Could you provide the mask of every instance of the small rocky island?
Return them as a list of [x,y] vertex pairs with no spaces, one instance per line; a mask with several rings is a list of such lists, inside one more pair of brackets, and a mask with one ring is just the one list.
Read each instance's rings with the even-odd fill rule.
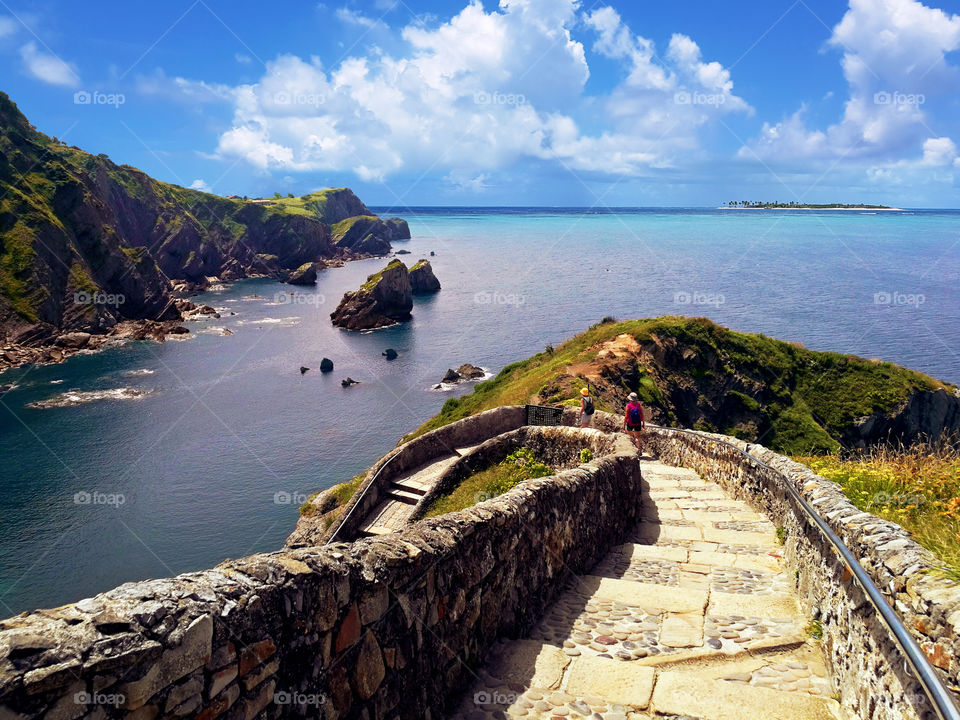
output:
[[421,260],[410,271],[400,259],[394,259],[382,270],[369,276],[364,284],[357,291],[345,293],[337,308],[331,315],[333,325],[350,330],[360,330],[380,328],[410,320],[413,303],[413,295],[434,292],[440,289],[440,284],[427,260]]
[[441,287],[440,283],[434,273],[431,265],[429,261],[425,259],[421,259],[410,268],[409,274],[413,295],[419,295],[428,294],[439,291]]

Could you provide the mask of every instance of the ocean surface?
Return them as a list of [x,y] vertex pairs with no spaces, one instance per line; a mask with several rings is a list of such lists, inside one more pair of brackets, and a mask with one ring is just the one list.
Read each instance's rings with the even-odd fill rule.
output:
[[[361,261],[321,272],[316,289],[295,288],[264,280],[246,280],[199,298],[221,310],[222,318],[192,322],[190,339],[130,344],[96,354],[77,356],[60,365],[17,369],[0,375],[0,383],[17,387],[0,398],[0,616],[74,601],[128,581],[208,568],[226,558],[279,548],[297,520],[297,507],[310,493],[351,478],[396,444],[398,439],[437,412],[446,399],[471,388],[433,390],[447,369],[469,361],[493,372],[583,330],[607,314],[622,319],[673,314],[707,316],[721,324],[830,350],[894,361],[949,381],[960,382],[960,211],[841,212],[662,209],[585,211],[550,208],[405,208],[388,211],[408,219],[414,239],[395,245],[409,262],[429,255],[444,290],[415,302],[413,322],[370,333],[349,333],[331,327],[329,316],[342,295],[384,264],[382,259]],[[323,356],[335,361],[333,374],[318,372]],[[345,390],[339,381],[348,375],[362,382]],[[390,363],[380,354],[390,346],[400,354]],[[66,397],[74,404],[54,408]]]

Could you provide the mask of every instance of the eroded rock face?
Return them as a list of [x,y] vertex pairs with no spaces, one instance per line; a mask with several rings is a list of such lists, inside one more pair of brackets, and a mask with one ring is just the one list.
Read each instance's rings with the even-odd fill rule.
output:
[[289,275],[286,282],[295,285],[312,285],[316,284],[317,278],[317,263],[313,262],[309,262],[303,264]]
[[400,260],[393,260],[383,270],[368,277],[367,282],[357,291],[346,293],[337,308],[331,315],[332,322],[336,326],[351,330],[371,329],[396,324],[410,319],[413,305],[411,287],[407,268]]
[[421,259],[410,270],[410,279],[413,295],[429,294],[440,290],[441,286],[439,281],[435,275],[429,261]]
[[390,227],[393,233],[393,240],[403,240],[410,239],[411,235],[407,221],[396,217],[385,220],[386,224]]

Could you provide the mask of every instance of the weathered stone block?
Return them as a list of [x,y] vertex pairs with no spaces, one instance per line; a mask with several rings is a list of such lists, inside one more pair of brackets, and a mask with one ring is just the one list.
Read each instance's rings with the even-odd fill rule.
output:
[[116,690],[125,696],[124,709],[134,710],[140,707],[158,691],[192,671],[201,667],[210,659],[213,628],[211,615],[203,615],[192,622],[181,635],[179,645],[164,652],[159,661],[140,679],[120,685]]
[[262,666],[250,674],[243,677],[242,682],[244,689],[248,692],[268,678],[276,674],[280,665],[279,658]]
[[201,673],[196,673],[184,681],[175,685],[168,691],[165,703],[165,710],[169,711],[176,706],[179,705],[191,696],[201,693],[203,689],[203,678]]
[[271,656],[276,652],[276,646],[272,638],[267,638],[252,644],[241,651],[239,665],[239,674],[242,676],[248,674],[251,670]]
[[385,667],[379,645],[372,631],[367,630],[364,637],[352,676],[353,684],[357,694],[362,700],[366,700],[373,696],[385,677]]
[[215,697],[237,677],[238,673],[238,666],[234,664],[226,667],[216,672],[211,676],[208,696],[211,698]]
[[357,604],[353,602],[350,606],[347,613],[338,630],[335,646],[335,651],[338,655],[350,646],[360,638],[360,634],[361,626]]

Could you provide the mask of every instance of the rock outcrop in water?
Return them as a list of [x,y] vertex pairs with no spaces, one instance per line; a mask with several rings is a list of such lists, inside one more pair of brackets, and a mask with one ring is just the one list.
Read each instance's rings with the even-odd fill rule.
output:
[[309,262],[304,264],[295,270],[287,277],[286,282],[295,285],[315,285],[317,281],[317,263],[313,262]]
[[414,295],[418,295],[429,294],[440,290],[441,286],[439,281],[435,275],[429,260],[421,259],[411,267],[409,272],[412,291]]
[[333,325],[352,330],[361,330],[383,327],[410,320],[413,305],[411,285],[407,268],[400,260],[392,260],[383,270],[368,277],[366,283],[356,291],[346,293],[331,317]]
[[[310,285],[319,260],[325,266],[356,258],[389,253],[391,239],[410,234],[402,221],[378,219],[348,188],[335,188],[296,198],[248,200],[218,196],[157,181],[133,167],[113,163],[104,155],[92,155],[36,131],[6,95],[0,92],[0,338],[3,342],[0,369],[25,362],[54,362],[77,349],[70,346],[54,347],[57,336],[80,331],[93,336],[84,348],[98,347],[125,322],[156,323],[139,329],[152,336],[165,327],[175,327],[182,316],[174,301],[176,293],[205,289],[210,283],[258,275]],[[357,228],[334,237],[330,226]]]

